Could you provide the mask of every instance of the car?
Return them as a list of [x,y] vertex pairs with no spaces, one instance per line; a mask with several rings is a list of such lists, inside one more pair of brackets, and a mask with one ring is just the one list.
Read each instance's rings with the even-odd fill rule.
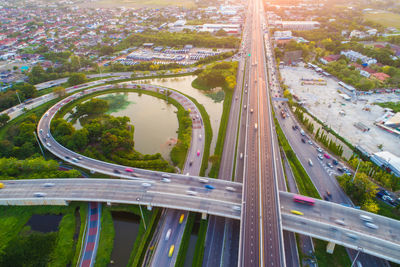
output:
[[166,241],[169,240],[171,233],[172,229],[170,229],[172,228],[168,229],[167,234],[166,232],[165,239]]
[[147,183],[145,182],[140,184],[144,187],[150,187],[153,185],[151,183]]
[[173,254],[175,246],[173,245],[171,245],[168,253],[168,257],[171,258]]
[[138,177],[138,175],[134,173],[129,174],[133,177]]
[[372,223],[373,221],[372,217],[365,215],[360,215],[359,217],[361,218],[359,219],[365,222],[369,222]]
[[247,105],[244,105],[244,109],[248,108],[247,107]]
[[254,125],[254,129],[257,130],[258,128],[258,126],[256,122]]
[[225,190],[232,192],[236,192],[236,189],[232,187],[228,187],[230,186],[224,188],[227,189]]
[[192,166],[193,162],[194,161],[190,161],[189,164],[189,166]]
[[304,143],[306,143],[305,139],[303,138],[300,140]]
[[[292,126],[292,129],[295,130],[296,130],[295,126]],[[279,107],[279,106],[278,105],[278,107]]]
[[186,192],[189,196],[190,195],[194,196],[198,194],[196,191],[191,190],[187,190]]
[[377,225],[370,222],[365,222],[365,226],[369,227],[367,228],[375,229],[379,229],[379,227]]
[[337,167],[337,170],[342,173],[344,172],[343,168],[339,167]]
[[197,156],[200,156],[200,150],[197,150]]
[[36,197],[45,197],[46,195],[46,193],[39,192],[35,192],[34,195]]
[[65,159],[70,159],[70,157],[69,156],[65,156]]
[[325,159],[324,158],[322,154],[318,154],[318,156],[317,157],[321,160]]
[[240,211],[241,209],[241,207],[239,206],[234,205],[233,207],[232,205],[232,209],[236,211]]
[[250,109],[250,113],[253,113],[255,111],[252,109]]
[[82,156],[78,156],[77,158],[78,160],[82,160],[84,158]]
[[0,189],[4,188],[4,184],[2,183],[0,183]]
[[43,129],[40,129],[39,132],[42,133],[43,131]]
[[74,162],[78,162],[78,159],[76,158],[72,158],[73,163]]
[[307,143],[311,145],[313,144],[311,140],[308,140]]
[[352,233],[346,233],[346,236],[352,239],[357,240],[359,237],[356,235]]
[[165,173],[164,172],[161,176],[165,178],[169,178],[172,176],[169,174]]
[[305,136],[305,132],[302,130],[300,130],[300,134],[303,136]]
[[200,133],[199,135],[199,139],[201,140],[202,139],[202,135]]
[[334,159],[333,158],[332,162],[334,165],[338,165],[338,161]]
[[239,158],[240,156],[240,159],[243,159],[243,153],[241,151]]
[[332,196],[330,192],[331,191],[326,190],[326,194],[329,198],[330,197]]
[[323,156],[327,159],[330,159],[331,158],[330,155],[329,155],[325,153]]
[[238,100],[238,96],[236,96],[235,99]]
[[172,181],[168,178],[162,178],[161,181],[165,183],[169,183]]
[[323,195],[325,196],[323,197],[325,201],[329,201],[329,199],[327,195]]
[[184,214],[181,214],[179,221],[179,224],[182,224],[183,221],[185,216]]
[[215,187],[211,185],[207,184],[204,186],[206,189],[212,190],[216,188]]
[[334,221],[335,223],[340,225],[345,226],[347,225],[344,221],[339,219],[335,219]]
[[327,162],[326,164],[329,168],[333,168],[333,165],[331,163]]
[[45,144],[49,147],[51,147],[51,144],[48,142]]
[[319,147],[318,146],[317,150],[319,153],[323,153],[323,150]]
[[46,136],[49,138],[50,138],[50,134],[48,132]]
[[247,93],[247,88],[245,91],[246,95]]
[[48,182],[50,183],[44,183],[43,186],[46,187],[52,187],[56,184],[52,183]]
[[309,159],[308,162],[309,165],[312,166],[313,166],[313,163],[311,159]]
[[198,181],[201,183],[208,183],[208,179],[202,178],[198,178]]
[[304,213],[296,210],[290,210],[291,213],[298,215],[304,215]]

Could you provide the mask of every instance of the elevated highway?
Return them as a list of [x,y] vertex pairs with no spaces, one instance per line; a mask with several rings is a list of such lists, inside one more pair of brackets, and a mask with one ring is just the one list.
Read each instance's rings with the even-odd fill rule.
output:
[[[240,220],[241,214],[240,208],[241,202],[241,184],[227,181],[219,181],[220,183],[213,184],[216,180],[210,181],[216,189],[210,190],[201,187],[197,188],[180,183],[146,182],[151,185],[144,186],[143,181],[137,180],[113,179],[90,179],[71,178],[65,179],[6,180],[1,182],[6,186],[0,190],[0,205],[66,205],[71,201],[80,201],[110,203],[137,204],[198,212]],[[400,221],[322,200],[315,199],[315,205],[311,206],[294,202],[293,198],[294,194],[280,191],[279,195],[283,229],[328,241],[351,248],[395,262],[400,264]],[[379,228],[375,229],[368,228],[360,219],[360,215],[368,215]],[[188,189],[197,191],[196,196],[186,194]],[[237,192],[226,191],[226,186],[234,187]],[[304,215],[294,215],[291,210],[301,211]],[[335,223],[337,219],[342,220],[341,224]],[[192,181],[199,184],[199,181]]]
[[[0,192],[0,205],[66,205],[71,201],[78,201],[111,203],[138,204],[175,209],[181,209],[189,211],[204,213],[236,219],[240,219],[241,189],[241,184],[228,183],[238,190],[238,193],[227,191],[224,186],[211,183],[216,188],[212,190],[204,188],[203,184],[198,181],[193,181],[193,183],[199,183],[198,187],[181,183],[147,182],[136,180],[114,179],[53,179],[0,181],[6,185]],[[194,196],[187,194],[187,189],[198,193]],[[45,183],[52,183],[52,186],[46,186]]]

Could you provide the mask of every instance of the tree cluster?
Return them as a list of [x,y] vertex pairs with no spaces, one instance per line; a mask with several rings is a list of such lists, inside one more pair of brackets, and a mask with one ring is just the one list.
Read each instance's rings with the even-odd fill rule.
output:
[[236,85],[236,80],[237,62],[218,62],[208,66],[198,74],[198,76],[194,82],[198,84],[203,88],[207,88],[209,89],[217,87],[221,87],[225,89],[233,90]]

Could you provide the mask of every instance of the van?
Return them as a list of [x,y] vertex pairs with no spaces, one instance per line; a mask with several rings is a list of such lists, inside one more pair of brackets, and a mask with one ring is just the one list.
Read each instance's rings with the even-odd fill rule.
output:
[[313,163],[311,159],[309,159],[308,162],[309,165],[312,166],[313,166]]

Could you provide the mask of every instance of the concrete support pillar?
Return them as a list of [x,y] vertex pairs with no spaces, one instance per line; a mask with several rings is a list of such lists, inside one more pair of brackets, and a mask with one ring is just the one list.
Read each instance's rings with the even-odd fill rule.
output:
[[330,241],[327,245],[327,247],[326,252],[332,254],[333,254],[335,246],[335,243],[331,242]]

